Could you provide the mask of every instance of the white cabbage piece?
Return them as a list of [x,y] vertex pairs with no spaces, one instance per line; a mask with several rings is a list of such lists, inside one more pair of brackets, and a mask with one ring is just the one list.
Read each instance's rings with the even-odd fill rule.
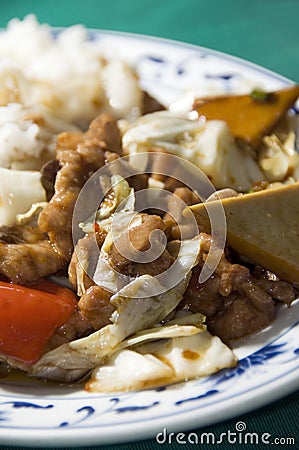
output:
[[83,246],[78,246],[80,247],[75,248],[76,256],[78,260],[76,264],[76,277],[77,293],[78,297],[81,297],[86,291],[90,285],[89,286],[88,277],[87,279],[86,275],[88,272],[90,261],[90,257],[89,252],[87,247]]
[[40,202],[36,203],[33,203],[30,209],[24,213],[16,215],[16,224],[19,225],[25,225],[33,222],[37,220],[38,217],[40,212],[48,205],[48,202]]
[[96,214],[89,218],[83,223],[79,224],[80,228],[86,233],[94,232],[94,223],[97,223],[103,231],[108,232],[110,231],[113,219],[115,214],[118,214],[116,221],[122,220],[121,218],[123,214],[134,211],[135,203],[134,189],[130,187],[128,182],[124,178],[119,175],[113,175],[110,177],[101,177],[101,183],[104,190],[107,193],[104,198]]
[[25,213],[31,208],[32,204],[42,202],[46,202],[46,194],[41,182],[41,174],[37,171],[24,171],[12,170],[0,167],[0,225],[12,226],[15,223],[18,215]]
[[123,118],[125,117],[130,120],[134,120],[141,115],[142,104],[143,100],[143,94],[139,84],[139,79],[134,69],[124,62],[118,59],[113,61],[112,59],[103,67],[101,75],[104,91],[114,114],[118,118]]
[[157,325],[151,329],[142,330],[136,333],[132,336],[123,341],[119,348],[122,349],[135,346],[148,341],[160,339],[171,338],[182,336],[189,336],[201,332],[206,331],[206,326],[204,323],[206,317],[199,313],[181,317],[177,317],[173,320],[163,325]]
[[139,390],[156,386],[160,384],[167,384],[172,380],[173,372],[172,368],[160,360],[155,356],[151,354],[142,355],[135,351],[129,349],[125,349],[117,353],[109,359],[108,363],[94,370],[91,378],[86,384],[86,389],[91,392],[108,392]]
[[[130,196],[134,194],[134,189],[130,187],[128,182],[124,178],[119,175],[112,175],[110,180],[110,187],[109,194],[108,198],[105,198],[101,204],[100,208],[97,212],[96,216],[96,220],[99,221],[107,217],[114,212],[117,207]],[[126,211],[126,203],[122,206],[122,210]],[[112,190],[113,192],[113,196],[110,191]]]
[[[116,309],[111,318],[112,323],[104,327],[87,337],[64,344],[42,356],[38,362],[32,368],[32,373],[36,376],[45,376],[45,372],[48,378],[59,378],[60,374],[65,375],[65,371],[92,369],[103,363],[111,353],[115,351],[124,339],[140,330],[152,327],[164,319],[178,304],[181,300],[188,284],[190,278],[190,274],[175,287],[158,295],[151,295],[160,289],[159,283],[153,276],[145,275],[137,278],[114,295],[111,300]],[[68,379],[72,376],[68,374]]]
[[253,182],[263,179],[263,175],[257,163],[250,154],[243,151],[237,146],[228,126],[224,121],[216,120],[204,121],[200,119],[191,120],[185,116],[181,116],[168,111],[159,111],[142,117],[136,120],[124,134],[122,139],[125,150],[132,155],[136,153],[145,152],[154,147],[161,148],[172,154],[182,157],[190,161],[205,173],[210,178],[216,189],[228,187],[238,190],[244,191],[249,189]]
[[[104,198],[99,209],[96,214],[89,218],[83,223],[79,224],[80,228],[86,233],[93,233],[95,222],[107,234],[99,255],[98,262],[93,277],[95,283],[115,293],[131,281],[131,278],[123,276],[114,271],[108,261],[108,256],[107,252],[111,246],[117,229],[123,229],[128,222],[135,214],[134,210],[135,202],[134,189],[130,187],[127,181],[119,175],[114,175],[111,177],[103,177],[101,183],[104,189],[109,195]],[[78,258],[78,262],[76,266],[77,286],[78,286],[77,293],[80,297],[86,290],[84,282],[86,272],[89,264],[88,260],[89,256],[87,251],[79,247],[79,250],[75,248]],[[113,220],[116,225],[113,236],[111,232]]]
[[182,336],[169,339],[160,339],[136,346],[132,349],[121,350],[111,356],[107,362],[93,371],[92,376],[86,387],[90,392],[104,392],[127,391],[155,387],[171,383],[184,381],[213,374],[224,368],[230,368],[236,365],[237,359],[233,352],[217,337],[206,331],[189,336]]
[[184,310],[180,310],[176,312],[175,317],[171,320],[167,321],[167,325],[168,327],[174,325],[192,325],[198,327],[196,328],[201,328],[206,331],[205,319],[206,321],[206,316],[200,313],[194,313],[190,314],[188,311]]
[[131,282],[133,278],[120,273],[118,271],[114,270],[103,251],[101,251],[94,274],[93,279],[96,284],[113,293],[115,293],[124,287]]
[[259,160],[259,164],[265,174],[267,180],[271,182],[282,182],[290,177],[294,179],[294,181],[299,181],[299,155],[296,151],[296,133],[292,131],[287,134],[286,138],[282,141],[277,135],[273,134],[264,138],[265,147],[261,153]]

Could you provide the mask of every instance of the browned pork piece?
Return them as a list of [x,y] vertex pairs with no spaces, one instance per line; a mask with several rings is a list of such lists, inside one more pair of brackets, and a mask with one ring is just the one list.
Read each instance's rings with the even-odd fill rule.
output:
[[57,328],[55,332],[49,341],[47,347],[44,352],[45,353],[63,344],[88,335],[95,330],[94,328],[86,316],[85,317],[77,307],[74,311],[68,320],[64,324]]
[[73,209],[80,190],[87,179],[99,168],[104,164],[104,152],[109,149],[120,153],[120,134],[115,122],[109,115],[103,114],[92,122],[89,129],[86,133],[62,133],[57,140],[57,161],[60,163],[55,165],[56,178],[54,186],[54,194],[45,208],[40,214],[38,228],[32,228],[28,233],[28,227],[2,228],[0,239],[0,274],[17,283],[32,283],[37,281],[41,278],[65,268],[71,257],[73,248],[71,230]]
[[82,187],[89,177],[105,163],[105,151],[109,151],[120,153],[121,149],[121,140],[119,131],[115,121],[109,114],[102,114],[91,123],[89,130],[85,133],[63,133],[58,136],[57,143],[57,154],[56,158],[59,160],[61,168],[57,173],[55,183],[55,192],[49,203],[39,216],[39,228],[49,236],[51,244],[55,247],[60,256],[68,262],[70,261],[73,249],[72,234],[72,215],[77,198]]
[[153,97],[148,93],[145,91],[143,91],[142,113],[142,115],[149,114],[158,111],[165,110],[165,107],[160,103]]
[[0,243],[0,273],[15,283],[22,284],[27,284],[36,282],[44,277],[57,272],[65,267],[65,262],[55,251],[48,240],[42,240],[36,243],[10,244]]
[[65,262],[54,249],[49,242],[46,235],[40,232],[37,227],[29,225],[25,226],[0,227],[0,274],[4,276],[15,283],[24,284],[36,282],[45,276],[58,271],[65,267]]
[[189,237],[193,237],[194,235],[193,231],[195,231],[194,228],[190,222],[190,216],[184,216],[183,213],[186,207],[196,204],[200,201],[199,196],[193,191],[187,187],[177,187],[174,191],[172,196],[169,197],[166,214],[164,216],[164,220],[166,224],[166,231],[169,239],[181,239],[183,238],[182,234]]
[[[48,193],[51,198],[48,204],[40,214],[37,227],[20,226],[9,228],[0,228],[0,273],[14,282],[24,284],[37,282],[41,278],[66,268],[73,252],[72,233],[72,216],[75,203],[82,187],[88,178],[105,163],[105,151],[121,152],[120,134],[114,119],[107,114],[103,114],[92,122],[89,129],[86,133],[61,133],[57,139],[57,152],[56,156],[57,162],[52,164],[43,174],[47,181]],[[51,183],[55,178],[54,195],[51,191]]]
[[94,285],[88,288],[82,296],[80,300],[78,305],[82,314],[91,324],[95,330],[99,329],[110,323],[110,317],[114,311],[114,307],[110,302],[110,300],[112,293],[100,286]]
[[[136,215],[128,227],[127,240],[121,235],[112,245],[109,256],[111,265],[117,270],[122,273],[129,276],[137,276],[147,274],[154,276],[158,275],[168,269],[174,261],[167,249],[164,249],[159,256],[153,257],[153,262],[143,258],[142,252],[148,251],[151,246],[150,237],[151,233],[156,231],[165,232],[165,223],[159,216],[142,213]],[[153,236],[153,240],[157,243],[159,239]]]
[[[254,277],[246,266],[231,263],[227,258],[223,256],[213,276],[202,284],[198,283],[198,278],[203,261],[193,269],[191,280],[184,296],[181,306],[189,309],[193,312],[200,312],[206,315],[208,327],[211,333],[217,335],[226,343],[231,344],[234,340],[258,331],[270,324],[275,318],[275,299],[290,304],[295,298],[295,291],[291,284],[277,279],[268,279],[260,273]],[[201,232],[200,237],[204,254],[208,252],[211,244],[211,236]]]

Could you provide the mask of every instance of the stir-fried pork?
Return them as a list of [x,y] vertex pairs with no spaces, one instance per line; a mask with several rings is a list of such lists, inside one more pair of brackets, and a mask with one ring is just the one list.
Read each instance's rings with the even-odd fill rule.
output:
[[[132,276],[147,274],[154,276],[163,272],[169,268],[174,261],[167,249],[163,250],[160,255],[154,256],[154,252],[160,250],[156,247],[151,249],[153,250],[152,256],[153,260],[151,261],[142,258],[142,252],[148,251],[151,247],[150,234],[159,231],[164,234],[165,228],[165,222],[158,216],[143,213],[136,215],[129,227],[126,239],[121,235],[112,245],[110,253],[110,263],[117,270],[127,275]],[[154,246],[159,242],[157,235],[152,242]],[[160,241],[162,245],[164,243]]]
[[[200,312],[206,315],[208,327],[212,333],[220,337],[224,342],[229,343],[236,339],[260,330],[271,323],[275,316],[275,299],[289,303],[294,300],[295,296],[294,290],[291,284],[277,280],[256,279],[251,274],[248,268],[239,264],[234,264],[230,262],[223,256],[212,278],[201,284],[197,282],[202,263],[193,269],[192,277],[181,305],[188,308],[193,312]],[[202,233],[201,238],[204,252],[208,251],[211,244],[211,236]]]
[[[48,204],[40,214],[37,228],[32,228],[29,236],[28,227],[14,227],[9,230],[7,228],[0,230],[0,273],[14,282],[26,284],[36,282],[41,278],[66,268],[73,252],[72,231],[72,217],[74,206],[82,186],[91,175],[104,164],[106,149],[120,153],[120,134],[114,119],[107,114],[103,114],[92,122],[89,129],[86,133],[63,133],[58,136],[57,143],[57,163],[53,163],[51,170],[46,171],[49,191],[51,198]],[[52,196],[49,177],[55,180],[54,188],[56,192]]]
[[61,327],[57,328],[55,332],[49,341],[45,352],[49,351],[63,344],[85,336],[89,334],[94,331],[92,324],[88,320],[88,319],[79,309],[75,309],[70,318]]
[[29,226],[15,226],[13,227],[1,227],[0,232],[0,274],[4,276],[15,283],[24,284],[36,282],[45,276],[56,272],[66,267],[65,262],[55,250],[48,240],[46,236],[35,227]]
[[84,184],[89,177],[104,164],[105,159],[104,152],[108,150],[115,152],[120,152],[120,135],[115,121],[109,114],[103,114],[91,123],[89,130],[85,133],[63,133],[58,136],[57,145],[57,159],[59,160],[61,167],[56,176],[55,187],[55,192],[48,205],[39,216],[39,226],[42,231],[48,234],[51,243],[62,257],[68,262],[70,261],[73,249],[72,234],[72,216],[75,204],[81,189]]
[[83,294],[80,300],[78,305],[82,313],[88,320],[94,328],[96,330],[97,330],[111,323],[110,318],[115,308],[110,301],[111,293],[105,289],[100,286],[93,285]]

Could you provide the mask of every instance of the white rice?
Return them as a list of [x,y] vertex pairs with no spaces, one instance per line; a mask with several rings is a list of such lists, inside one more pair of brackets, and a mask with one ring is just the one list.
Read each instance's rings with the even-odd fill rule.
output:
[[75,131],[79,129],[71,124],[55,118],[44,108],[38,106],[34,107],[26,107],[20,104],[15,103],[11,103],[0,107],[0,167],[18,170],[39,170],[42,164],[54,157],[55,145],[55,138],[58,133],[66,130]]
[[[39,169],[45,158],[52,155],[55,136],[60,131],[87,127],[91,120],[104,110],[112,112],[116,118],[134,118],[140,114],[142,95],[138,79],[134,70],[121,61],[117,63],[104,58],[100,42],[89,40],[87,30],[79,24],[61,31],[55,39],[49,25],[39,24],[33,15],[29,15],[24,20],[14,19],[8,24],[7,28],[0,36],[0,167],[24,169]],[[43,120],[24,120],[24,116],[33,115]]]

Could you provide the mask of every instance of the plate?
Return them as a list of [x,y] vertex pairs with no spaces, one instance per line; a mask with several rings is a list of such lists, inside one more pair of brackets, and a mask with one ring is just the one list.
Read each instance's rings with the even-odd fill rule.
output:
[[[35,446],[81,446],[125,442],[155,437],[162,442],[170,432],[183,432],[235,417],[264,405],[290,393],[299,387],[299,328],[296,320],[299,316],[299,299],[290,308],[281,307],[277,319],[273,325],[252,337],[244,340],[235,350],[240,362],[236,368],[222,371],[212,376],[157,389],[109,395],[86,393],[81,386],[64,387],[49,383],[30,381],[26,378],[18,378],[2,381],[0,391],[0,444]],[[265,69],[225,54],[192,45],[143,36],[112,32],[90,30],[90,38],[99,40],[112,51],[133,64],[137,68],[143,87],[167,105],[175,101],[188,91],[247,92],[254,86],[276,89],[288,85],[290,81]]]

